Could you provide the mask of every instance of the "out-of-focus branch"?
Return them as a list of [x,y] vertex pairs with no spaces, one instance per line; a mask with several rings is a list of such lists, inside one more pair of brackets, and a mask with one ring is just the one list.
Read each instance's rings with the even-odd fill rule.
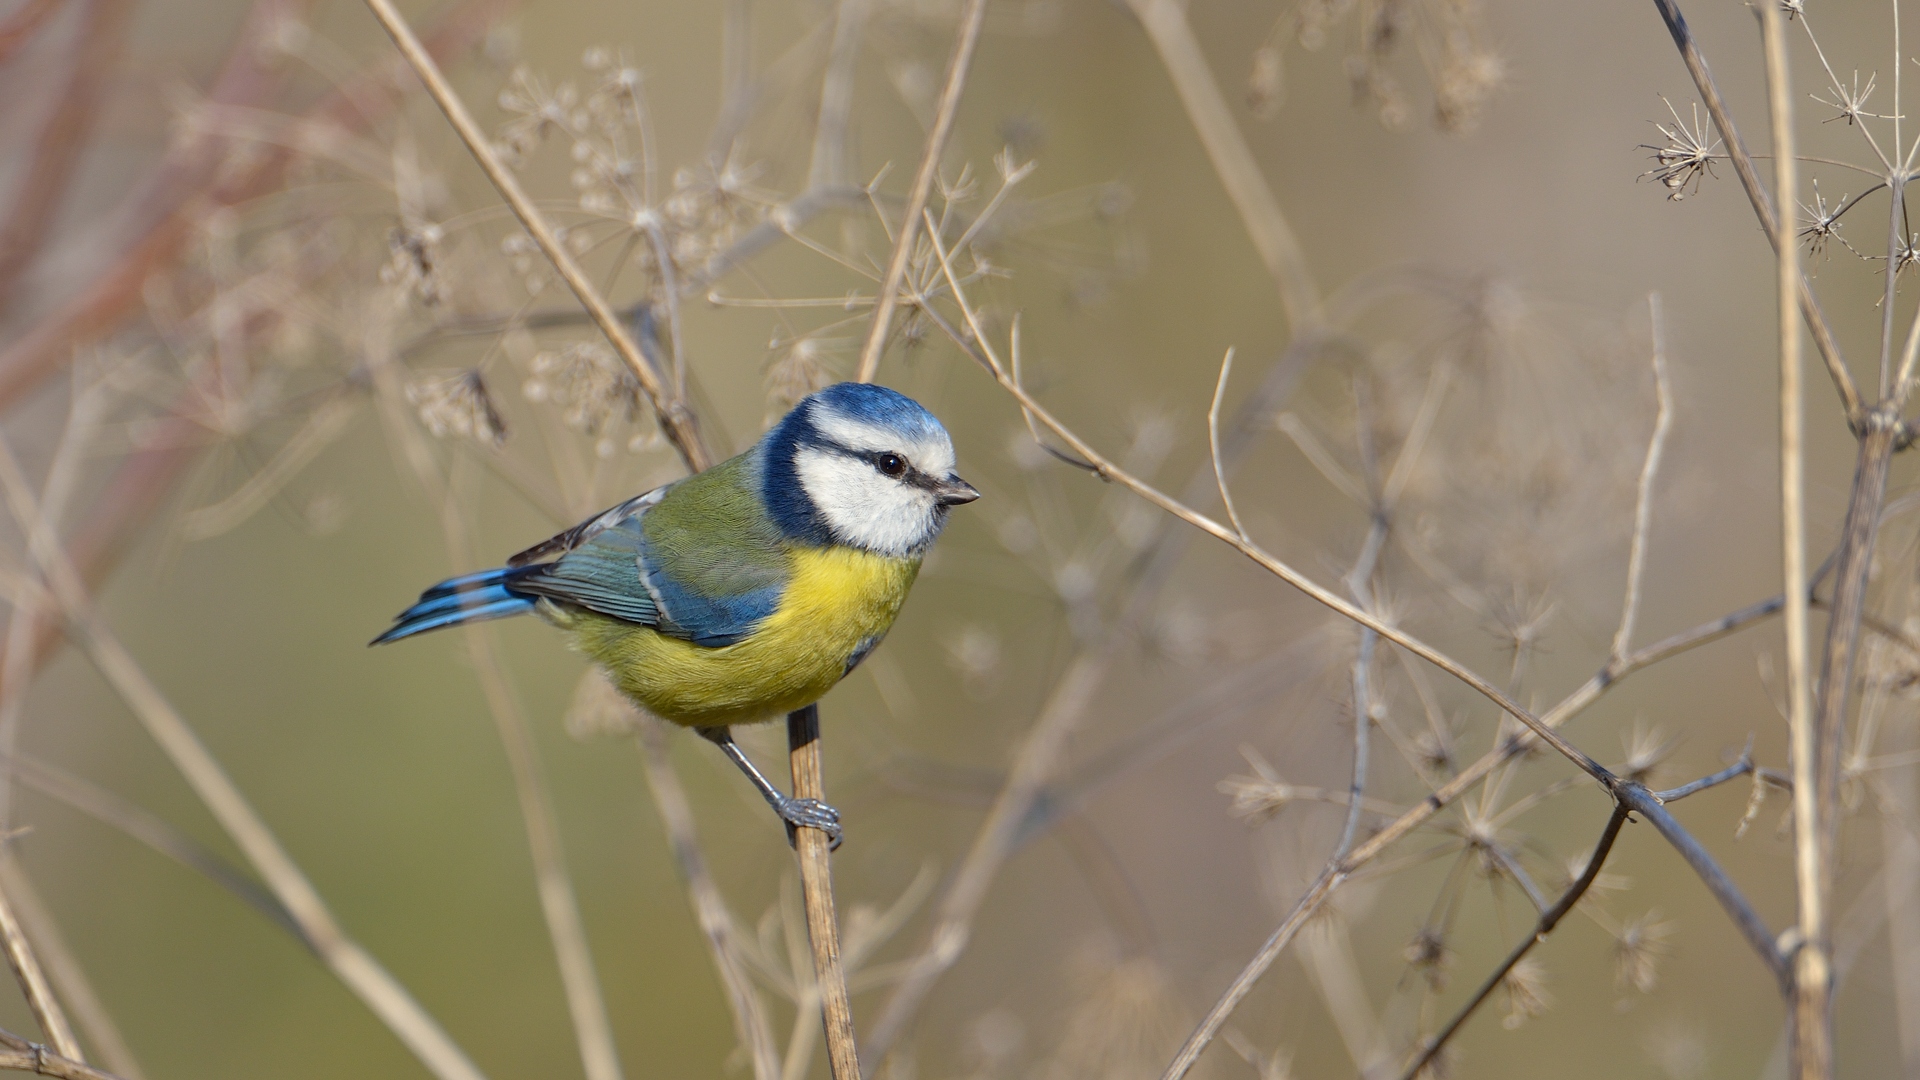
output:
[[1464,683],[1530,729],[1535,736],[1604,785],[1611,787],[1615,777],[1590,756],[1570,744],[1547,723],[1511,699],[1506,693],[1458,661],[1348,601],[1224,525],[1169,496],[1124,469],[1090,445],[1033,398],[995,354],[937,235],[929,236],[956,302],[961,306],[971,334],[963,334],[940,319],[934,320],[964,352],[974,358],[1025,411],[1058,437],[1101,478],[1121,485],[1151,504],[1233,547],[1258,565],[1332,611],[1398,645]]
[[77,1061],[84,1061],[77,1040],[34,952],[4,891],[0,889],[0,945],[39,1027],[57,1053]]
[[[0,410],[10,406],[70,360],[76,350],[110,336],[140,307],[146,280],[175,261],[207,206],[233,206],[270,191],[281,182],[294,155],[286,146],[267,150],[245,167],[224,175],[220,170],[230,144],[225,136],[203,133],[175,144],[139,189],[129,194],[107,218],[125,222],[133,237],[90,283],[0,351]],[[270,66],[266,42],[282,21],[302,8],[279,0],[260,0],[252,10],[224,67],[205,98],[208,106],[253,105],[267,101],[280,86],[284,74]],[[375,102],[392,107],[391,64],[381,64],[328,94],[296,122],[361,126],[376,116],[368,111]],[[467,0],[438,20],[427,41],[428,52],[444,58],[475,44],[508,0]]]
[[1652,350],[1651,361],[1655,383],[1657,410],[1654,429],[1649,441],[1637,487],[1636,504],[1623,609],[1610,652],[1610,659],[1619,659],[1627,655],[1637,614],[1651,514],[1651,492],[1659,467],[1671,419],[1671,406],[1664,354],[1664,332],[1659,294],[1650,293],[1648,303],[1652,332]]
[[6,63],[38,30],[61,6],[64,0],[27,0],[4,23],[0,23],[0,64]]
[[74,1022],[107,1068],[129,1080],[142,1080],[143,1074],[119,1028],[98,996],[77,957],[72,952],[53,917],[17,858],[0,854],[0,885],[12,903],[23,927],[42,960],[58,998],[71,1009]]
[[951,57],[933,126],[929,131],[921,162],[911,185],[902,222],[894,237],[894,246],[877,297],[877,303],[859,359],[856,378],[860,383],[873,381],[887,341],[899,292],[913,254],[915,239],[948,141],[984,20],[986,0],[967,0]]
[[56,221],[60,207],[72,185],[72,175],[87,146],[108,79],[120,65],[127,25],[133,10],[132,0],[87,0],[77,33],[70,69],[29,155],[30,163],[0,227],[0,312],[16,294],[15,285],[42,248]]
[[385,29],[488,178],[634,376],[656,414],[663,434],[674,444],[690,471],[700,472],[712,463],[690,408],[671,391],[602,294],[555,235],[539,208],[495,152],[491,138],[481,129],[428,50],[389,0],[367,0],[368,8]]
[[1128,0],[1154,45],[1199,136],[1263,263],[1275,279],[1292,334],[1297,339],[1317,331],[1323,321],[1320,294],[1294,232],[1253,157],[1211,72],[1178,0]]
[[809,171],[809,189],[820,189],[846,184],[847,141],[853,97],[854,67],[859,51],[859,41],[867,15],[869,0],[840,0],[835,4],[828,58],[823,76]]
[[[1502,761],[1537,737],[1560,751],[1620,799],[1635,785],[1623,781],[1553,734],[1554,729],[1599,696],[1618,670],[1639,656],[1618,665],[1611,663],[1583,688],[1541,717],[1533,716],[1484,679],[1413,638],[1338,597],[1217,522],[1172,499],[1117,466],[1037,404],[995,354],[959,284],[937,235],[929,236],[971,333],[963,334],[929,309],[929,314],[955,344],[975,360],[1029,413],[1090,465],[1103,478],[1121,484],[1176,517],[1225,542],[1320,603],[1454,675],[1525,725],[1530,731],[1510,740],[1481,762],[1487,772],[1464,772],[1349,855],[1342,866],[1330,867],[1309,893],[1323,898],[1355,867],[1370,859],[1476,783]],[[1293,936],[1290,930],[1271,939],[1187,1043],[1166,1075],[1171,1080],[1185,1073],[1257,979]],[[1696,843],[1683,853],[1725,905],[1745,904],[1723,876]],[[1779,960],[1769,941],[1762,956],[1772,965]],[[1692,840],[1675,825],[1677,837]],[[1291,916],[1286,925],[1297,929],[1298,923]],[[1679,838],[1662,830],[1679,847]]]
[[68,1080],[124,1080],[114,1075],[90,1066],[80,1060],[60,1054],[42,1045],[33,1043],[12,1032],[0,1029],[0,1064],[0,1069],[25,1072]]
[[[68,554],[88,592],[96,591],[170,495],[175,479],[198,459],[211,437],[197,416],[204,387],[190,386],[180,393],[165,416],[145,428],[137,448],[122,461],[68,541]],[[174,259],[191,228],[191,215],[183,208],[128,252],[89,292],[0,355],[0,409],[64,363],[74,333],[104,337],[138,304],[146,277]],[[306,115],[309,122],[368,123],[371,92],[387,81],[388,65],[381,65],[334,92]],[[437,55],[455,54],[478,40],[500,0],[477,0],[450,11],[435,27],[427,47]],[[23,658],[23,670],[34,672],[49,659],[64,635],[64,621],[57,609],[43,608],[36,613],[30,647]],[[286,158],[275,151],[243,181],[221,185],[220,198],[245,198],[278,180]],[[391,93],[377,99],[391,104]]]
[[664,731],[658,722],[645,718],[638,738],[648,785],[686,889],[697,922],[707,943],[730,1008],[737,1039],[747,1052],[757,1080],[779,1080],[780,1060],[763,1004],[738,947],[739,931],[710,873],[700,847],[690,804],[667,755]]
[[144,726],[300,926],[308,944],[327,966],[440,1080],[483,1080],[482,1074],[391,974],[343,931],[315,888],[204,745],[131,655],[98,617],[77,573],[42,514],[15,456],[0,439],[0,481],[7,503],[29,540],[74,634],[98,669]]

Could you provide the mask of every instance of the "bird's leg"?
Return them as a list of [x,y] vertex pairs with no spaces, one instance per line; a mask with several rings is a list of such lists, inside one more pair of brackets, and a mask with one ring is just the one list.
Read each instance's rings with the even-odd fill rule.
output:
[[842,842],[843,832],[838,811],[820,800],[790,797],[777,789],[748,758],[734,740],[728,727],[696,727],[701,736],[714,743],[746,776],[785,824],[790,844],[795,843],[795,827],[809,827],[819,829],[828,835],[831,849],[837,849]]

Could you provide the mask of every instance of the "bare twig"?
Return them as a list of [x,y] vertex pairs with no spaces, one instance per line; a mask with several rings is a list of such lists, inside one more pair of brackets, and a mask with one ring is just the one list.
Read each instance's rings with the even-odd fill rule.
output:
[[778,1080],[781,1066],[766,1013],[738,947],[739,931],[707,867],[700,847],[690,804],[667,755],[665,732],[657,721],[644,720],[638,736],[648,784],[699,925],[705,937],[730,1008],[737,1039],[746,1050],[753,1067],[755,1080]]
[[[1790,231],[1783,231],[1774,213],[1772,202],[1760,182],[1758,172],[1708,69],[1707,65],[1675,0],[1653,0],[1658,9],[1732,158],[1735,170],[1765,232],[1776,250],[1797,245],[1797,237]],[[1864,405],[1835,338],[1808,281],[1802,275],[1796,286],[1800,309],[1838,393],[1849,424],[1857,430],[1863,422]]]
[[32,757],[17,754],[9,761],[0,761],[18,782],[115,830],[208,879],[306,946],[307,942],[301,926],[273,894],[236,865],[152,813],[114,793]]
[[[969,339],[936,320],[958,347],[975,358],[991,377],[1039,422],[1061,439],[1103,479],[1122,485],[1156,507],[1221,540],[1318,603],[1393,642],[1462,681],[1529,728],[1535,736],[1604,785],[1611,782],[1612,774],[1587,754],[1572,746],[1551,727],[1481,676],[1444,653],[1356,606],[1220,523],[1197,512],[1136,477],[1099,452],[1050,413],[1007,373],[988,339],[977,332]],[[938,235],[929,236],[953,294],[972,328],[980,326]]]
[[1649,293],[1648,302],[1652,331],[1652,363],[1657,400],[1657,415],[1638,483],[1635,513],[1622,615],[1614,637],[1610,658],[1625,657],[1629,647],[1638,607],[1651,509],[1651,490],[1658,470],[1671,417],[1670,397],[1666,374],[1661,306],[1658,293]]
[[1222,465],[1219,437],[1219,410],[1232,367],[1234,351],[1231,347],[1225,353],[1208,414],[1209,449],[1213,470],[1220,496],[1229,520],[1238,536],[1243,539],[1247,539],[1247,533],[1237,514]]
[[554,234],[544,215],[494,150],[492,141],[476,122],[433,58],[389,0],[367,0],[368,7],[389,35],[489,179],[633,375],[656,413],[662,431],[672,442],[691,471],[699,472],[712,463],[690,408],[670,390],[596,286]]
[[853,91],[854,66],[870,0],[838,0],[835,6],[827,63],[823,74],[818,118],[816,122],[809,173],[809,188],[817,190],[846,184],[847,143]]
[[[821,829],[802,827],[793,831],[831,1071],[834,1080],[861,1080],[856,1040],[840,950],[838,925],[831,880],[829,835]],[[824,801],[817,705],[808,705],[787,717],[793,797]]]
[[[1801,947],[1794,959],[1793,1010],[1797,1073],[1804,1080],[1818,1080],[1831,1075],[1830,1017],[1831,985],[1826,936],[1826,845],[1816,783],[1821,745],[1813,717],[1805,559],[1803,413],[1800,354],[1801,329],[1793,295],[1800,275],[1798,239],[1776,245],[1777,262],[1782,536],[1787,670],[1787,707],[1794,774],[1796,874]],[[1797,167],[1784,18],[1775,3],[1758,6],[1766,64],[1774,154],[1775,188],[1785,220],[1775,227],[1793,239]],[[1893,189],[1893,223],[1901,225],[1899,187]],[[1846,590],[1849,564],[1843,549],[1840,588]],[[1834,696],[1830,683],[1823,695],[1845,701],[1845,690]],[[1881,379],[1888,377],[1888,359],[1883,350]],[[1884,333],[1890,334],[1891,308]]]
[[58,11],[64,0],[26,0],[4,23],[0,23],[0,64],[5,64],[23,44],[29,41],[50,16]]
[[0,889],[0,945],[39,1027],[57,1053],[77,1061],[84,1061],[77,1040],[34,952],[4,891]]
[[889,335],[894,308],[912,256],[923,210],[927,205],[952,128],[984,19],[986,0],[967,0],[935,117],[907,201],[906,208],[877,298],[877,303],[860,356],[856,378],[860,383],[873,381]]
[[1628,815],[1625,804],[1617,804],[1583,872],[1552,907],[1542,913],[1532,934],[1517,946],[1445,1027],[1425,1042],[1421,1052],[1402,1074],[1402,1080],[1412,1080],[1420,1074],[1460,1028],[1534,946],[1542,942],[1588,890],[1597,877]]
[[114,1075],[90,1066],[82,1061],[58,1053],[42,1045],[33,1043],[9,1031],[0,1029],[0,1064],[0,1069],[25,1072],[71,1080],[124,1080]]
[[0,856],[0,884],[13,904],[28,938],[32,940],[60,1000],[71,1010],[74,1023],[108,1069],[130,1080],[142,1080],[143,1074],[119,1028],[96,993],[92,983],[62,935],[52,915],[17,858]]
[[[1521,722],[1531,732],[1506,741],[1473,769],[1464,772],[1349,854],[1342,867],[1331,867],[1308,893],[1315,906],[1357,866],[1365,863],[1484,777],[1536,737],[1580,766],[1619,799],[1630,799],[1635,785],[1622,780],[1559,737],[1553,730],[1598,697],[1625,667],[1642,657],[1638,653],[1619,666],[1611,663],[1585,685],[1541,717],[1531,714],[1481,677],[1436,650],[1349,603],[1215,521],[1164,494],[1119,467],[1055,418],[1006,373],[983,334],[964,335],[931,312],[935,323],[1025,409],[1091,465],[1101,478],[1120,484],[1179,519],[1223,541],[1318,602],[1453,675]],[[1234,1009],[1292,937],[1290,930],[1271,938],[1188,1041],[1165,1076],[1171,1080],[1185,1074]],[[1707,853],[1647,795],[1644,801],[1667,820],[1663,832],[1728,909],[1752,910]],[[972,328],[979,325],[937,236],[929,236],[954,296]],[[1761,935],[1748,938],[1772,968],[1782,961],[1760,925]],[[1720,633],[1744,621],[1732,616],[1714,623]],[[1298,922],[1291,916],[1285,925],[1297,930]],[[965,939],[954,941],[955,953]]]
[[85,10],[76,34],[74,53],[65,83],[56,93],[54,106],[44,121],[29,158],[31,163],[16,191],[4,222],[0,222],[0,311],[19,293],[15,286],[39,252],[58,217],[59,208],[72,187],[73,173],[87,147],[107,81],[119,65],[127,25],[134,6],[131,0],[84,0]]

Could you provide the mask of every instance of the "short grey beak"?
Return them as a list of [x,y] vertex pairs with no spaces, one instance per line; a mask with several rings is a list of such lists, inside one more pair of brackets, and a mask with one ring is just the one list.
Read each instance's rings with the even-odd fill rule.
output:
[[946,480],[933,489],[939,505],[950,506],[969,503],[980,498],[981,493],[970,484],[959,477],[950,475]]

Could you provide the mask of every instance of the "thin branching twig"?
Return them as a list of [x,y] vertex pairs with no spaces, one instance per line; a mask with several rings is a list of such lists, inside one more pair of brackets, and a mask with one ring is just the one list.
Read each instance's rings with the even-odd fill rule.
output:
[[917,231],[937,176],[984,21],[986,0],[969,0],[960,17],[959,29],[936,113],[919,166],[909,190],[906,207],[877,297],[877,303],[860,356],[855,379],[860,382],[873,381],[886,345],[899,292],[913,256]]

